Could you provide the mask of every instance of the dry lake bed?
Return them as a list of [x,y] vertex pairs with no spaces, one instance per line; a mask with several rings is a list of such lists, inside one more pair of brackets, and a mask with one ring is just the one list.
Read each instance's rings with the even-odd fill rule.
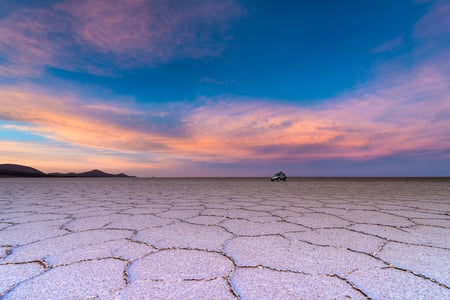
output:
[[0,180],[0,298],[9,299],[296,299],[450,299],[450,180],[410,179],[293,179],[286,182],[271,182],[267,179],[80,179],[60,178],[22,179],[4,178]]

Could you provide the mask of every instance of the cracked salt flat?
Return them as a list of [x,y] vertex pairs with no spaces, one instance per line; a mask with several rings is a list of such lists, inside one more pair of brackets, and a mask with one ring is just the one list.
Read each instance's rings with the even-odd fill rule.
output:
[[0,179],[0,298],[11,299],[99,298],[104,299],[354,299],[450,299],[450,180],[294,180],[284,183],[272,183],[262,179],[164,179]]
[[126,285],[123,279],[123,271],[127,262],[112,258],[107,259],[98,259],[90,261],[82,261],[69,265],[64,265],[52,268],[38,275],[20,283],[6,294],[5,299],[60,299],[64,298],[69,299],[83,299],[99,297],[102,298],[108,298]]
[[[310,275],[299,273],[286,272],[259,267],[260,268],[240,268],[233,273],[232,280],[235,284],[235,288],[238,294],[246,295],[247,298],[256,299],[365,299],[364,295],[355,290],[345,282],[336,277],[324,275]],[[339,294],[335,293],[339,290]]]

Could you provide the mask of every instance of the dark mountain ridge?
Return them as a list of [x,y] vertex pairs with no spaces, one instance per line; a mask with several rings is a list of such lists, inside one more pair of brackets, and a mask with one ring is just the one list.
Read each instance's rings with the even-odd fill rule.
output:
[[0,176],[24,177],[46,177],[44,176],[48,175],[41,171],[31,167],[21,165],[11,164],[0,164]]
[[13,164],[0,164],[0,177],[132,177],[134,176],[129,176],[123,173],[117,174],[112,174],[106,173],[100,170],[96,169],[90,171],[79,173],[72,172],[68,173],[49,173],[47,174],[41,171],[31,167],[21,165]]

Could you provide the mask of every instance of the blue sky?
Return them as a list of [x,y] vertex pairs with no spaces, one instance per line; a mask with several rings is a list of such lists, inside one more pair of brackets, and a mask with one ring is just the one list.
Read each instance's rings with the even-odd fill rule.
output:
[[[239,3],[242,10],[233,19],[224,37],[217,37],[219,43],[227,43],[218,56],[198,58],[194,57],[181,58],[151,66],[145,65],[117,70],[109,76],[97,76],[83,72],[76,72],[55,68],[49,68],[49,75],[84,84],[88,83],[109,88],[120,94],[131,94],[139,101],[145,102],[178,101],[182,99],[193,100],[201,96],[213,96],[219,94],[230,94],[298,101],[312,101],[332,97],[369,79],[375,65],[396,54],[408,53],[414,46],[411,29],[417,20],[426,10],[427,5],[415,5],[411,2],[401,1],[392,6],[392,1],[344,1],[340,3],[333,1],[286,1],[281,4],[276,1],[247,1]],[[376,51],[387,42],[398,38],[402,39],[402,43],[384,51]]]
[[76,171],[97,168],[112,172],[126,172],[142,176],[266,176],[282,168],[290,175],[309,176],[450,176],[450,136],[447,129],[450,124],[450,37],[450,4],[446,1],[199,1],[142,1],[108,0],[20,1],[5,0],[0,3],[0,161],[25,164],[47,171]]

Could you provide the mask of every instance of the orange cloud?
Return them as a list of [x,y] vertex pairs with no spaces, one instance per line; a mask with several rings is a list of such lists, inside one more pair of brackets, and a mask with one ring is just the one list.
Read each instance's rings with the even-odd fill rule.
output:
[[191,151],[198,149],[202,154],[215,153],[224,160],[255,159],[284,159],[299,160],[343,158],[352,159],[369,159],[398,153],[420,151],[438,151],[450,149],[450,142],[446,128],[450,128],[450,91],[448,83],[448,69],[445,65],[438,68],[424,66],[409,74],[383,80],[349,95],[345,95],[314,107],[301,107],[291,104],[263,102],[253,99],[238,99],[228,98],[210,103],[196,111],[185,119],[187,131],[197,142],[185,147]]
[[[19,129],[31,132],[56,140],[76,145],[109,150],[116,150],[134,152],[134,151],[164,148],[166,137],[148,133],[137,132],[123,127],[115,123],[99,117],[95,114],[96,109],[92,110],[88,105],[84,107],[81,100],[68,97],[63,99],[42,93],[26,91],[22,89],[4,88],[0,91],[1,104],[0,115],[2,119],[11,120],[28,123]],[[107,113],[137,114],[133,111],[127,111],[120,107],[109,106]]]

